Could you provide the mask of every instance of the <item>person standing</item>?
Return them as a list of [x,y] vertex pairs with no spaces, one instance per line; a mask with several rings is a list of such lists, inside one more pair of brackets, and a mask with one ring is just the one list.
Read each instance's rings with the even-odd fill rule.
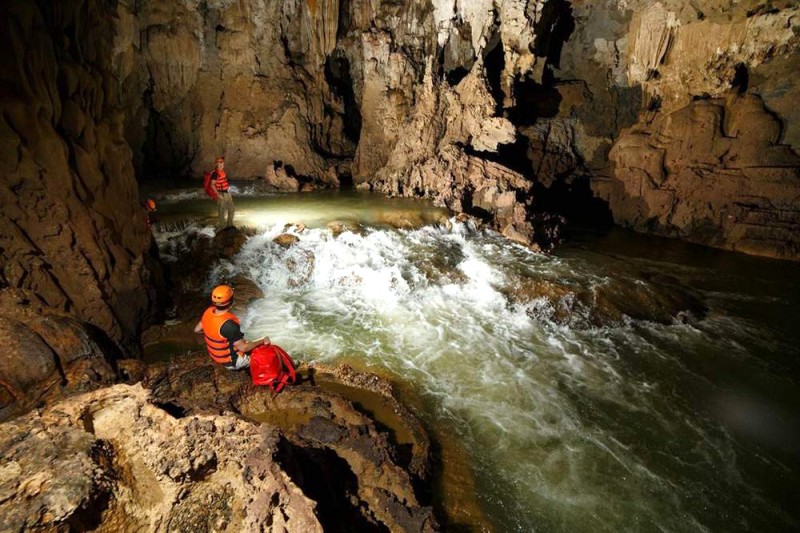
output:
[[211,185],[218,194],[217,202],[219,219],[217,224],[221,227],[234,227],[233,221],[235,209],[232,197],[229,191],[229,185],[226,173],[224,169],[224,158],[220,156],[215,159],[216,168],[211,174]]
[[219,285],[212,290],[211,297],[211,306],[207,308],[194,329],[196,333],[203,332],[208,353],[215,363],[224,365],[228,370],[236,370],[249,367],[250,361],[250,352],[258,346],[271,344],[270,339],[266,337],[253,341],[246,341],[240,327],[238,317],[231,312],[234,298],[233,289],[227,285]]

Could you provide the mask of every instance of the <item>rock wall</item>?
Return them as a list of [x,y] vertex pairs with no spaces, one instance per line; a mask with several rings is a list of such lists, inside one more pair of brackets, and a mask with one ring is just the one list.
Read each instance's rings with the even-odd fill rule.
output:
[[[734,94],[760,98],[764,116],[754,121],[777,119],[781,128],[773,144],[800,150],[799,90],[792,74],[798,69],[798,6],[793,1],[728,1],[562,0],[431,0],[424,2],[386,2],[367,0],[199,2],[143,0],[116,4],[114,62],[129,112],[125,127],[137,167],[144,174],[202,174],[217,154],[225,153],[231,173],[238,177],[264,177],[277,188],[296,191],[305,180],[336,187],[340,179],[387,193],[439,197],[435,189],[454,190],[463,177],[431,177],[420,187],[420,168],[435,168],[442,157],[478,158],[500,164],[521,175],[527,185],[513,191],[525,213],[513,230],[537,239],[523,228],[545,208],[578,218],[588,210],[592,194],[605,200],[616,222],[640,230],[687,238],[710,245],[781,257],[793,255],[783,233],[763,231],[759,246],[737,244],[744,233],[709,223],[728,208],[729,200],[705,195],[714,215],[670,217],[624,184],[635,180],[634,163],[619,166],[609,155],[616,144],[625,144],[629,127],[652,135],[664,117],[703,99],[725,99]],[[487,174],[486,181],[463,189],[456,203],[469,207],[476,189],[499,187],[496,177]],[[787,200],[760,193],[757,179],[741,195],[759,194],[783,211]],[[687,185],[675,197],[675,202],[699,203]],[[760,144],[746,126],[738,133],[741,143]],[[764,165],[796,165],[784,157],[780,163],[759,161]],[[633,210],[618,189],[641,207]],[[505,221],[491,219],[500,230]]]
[[[150,252],[152,240],[140,202],[129,149],[124,133],[126,115],[119,102],[119,84],[109,66],[114,36],[108,23],[112,15],[106,2],[90,0],[80,4],[18,1],[2,2],[3,29],[0,40],[4,52],[0,58],[0,165],[5,172],[0,189],[0,292],[14,290],[18,297],[3,300],[19,340],[28,335],[18,323],[27,321],[21,306],[40,306],[44,313],[66,314],[87,325],[89,334],[99,331],[128,353],[138,351],[138,334],[151,317],[155,297],[154,278],[158,274]],[[51,366],[60,362],[51,358]]]
[[241,178],[264,177],[277,161],[288,164],[291,174],[316,178],[324,182],[330,174],[329,169],[339,159],[353,155],[356,145],[344,133],[341,98],[336,97],[326,82],[326,62],[335,44],[339,5],[334,1],[304,2],[266,2],[256,1],[226,2],[142,0],[135,3],[119,2],[116,6],[115,68],[124,88],[123,98],[132,118],[126,125],[126,134],[134,151],[136,168],[144,175],[191,175],[196,177],[213,167],[214,156],[225,155],[228,173]]
[[800,166],[798,129],[800,110],[790,103],[800,99],[800,85],[792,78],[800,63],[800,7],[791,2],[777,2],[770,6],[746,2],[732,9],[709,1],[708,12],[673,3],[657,3],[636,12],[631,21],[628,42],[628,82],[643,87],[643,109],[636,124],[620,133],[610,154],[610,179],[596,179],[593,189],[608,202],[616,222],[643,231],[678,237],[694,242],[754,254],[795,260],[800,258]]

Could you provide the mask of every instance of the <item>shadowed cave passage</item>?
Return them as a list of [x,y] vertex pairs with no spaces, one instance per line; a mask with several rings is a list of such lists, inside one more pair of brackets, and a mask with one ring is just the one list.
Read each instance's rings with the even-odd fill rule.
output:
[[305,495],[318,503],[315,512],[326,532],[389,532],[383,524],[368,519],[364,514],[370,512],[359,504],[358,489],[358,480],[346,461],[331,450],[324,448],[304,447],[294,444],[287,439],[280,438],[276,460],[296,484],[300,487]]
[[355,95],[349,61],[342,50],[337,49],[328,58],[325,65],[325,77],[334,94],[343,100],[344,106],[344,134],[356,146],[360,139],[362,120],[361,113]]

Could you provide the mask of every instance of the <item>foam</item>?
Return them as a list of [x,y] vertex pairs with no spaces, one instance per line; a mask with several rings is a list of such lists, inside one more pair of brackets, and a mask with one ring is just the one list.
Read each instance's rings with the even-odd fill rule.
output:
[[[342,357],[362,359],[366,364],[383,366],[429,399],[433,423],[450,425],[472,451],[480,486],[491,489],[486,497],[498,511],[501,528],[528,530],[534,527],[589,530],[629,528],[633,516],[641,529],[705,529],[698,517],[697,496],[707,489],[697,479],[707,477],[710,484],[721,484],[746,498],[757,491],[744,483],[736,466],[731,466],[732,439],[673,391],[703,379],[673,351],[675,346],[687,345],[717,352],[730,348],[736,353],[747,349],[736,344],[761,337],[745,329],[743,341],[733,333],[742,325],[738,321],[713,318],[699,326],[653,324],[628,320],[615,326],[578,329],[553,321],[555,309],[545,298],[513,305],[500,289],[516,276],[557,278],[589,288],[613,281],[613,274],[598,272],[590,261],[542,256],[508,243],[494,233],[452,220],[450,229],[440,226],[407,231],[368,230],[362,234],[346,232],[334,238],[330,230],[314,227],[298,234],[299,242],[286,250],[271,241],[284,230],[282,224],[268,225],[248,241],[233,261],[217,264],[207,284],[222,276],[245,275],[257,281],[266,296],[252,303],[243,317],[243,328],[250,337],[265,335],[305,361],[332,361]],[[658,453],[639,450],[630,434],[635,430],[651,440],[653,432],[662,434],[665,442],[647,441]],[[685,451],[668,445],[672,437],[692,440],[699,451]],[[442,276],[430,276],[431,260],[436,262]]]

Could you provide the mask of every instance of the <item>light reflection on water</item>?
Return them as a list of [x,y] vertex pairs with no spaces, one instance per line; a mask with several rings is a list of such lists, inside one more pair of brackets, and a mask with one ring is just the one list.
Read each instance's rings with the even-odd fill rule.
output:
[[[799,526],[795,498],[798,468],[798,377],[800,373],[796,307],[800,302],[798,267],[617,232],[580,237],[551,257],[531,253],[488,232],[476,232],[460,224],[403,231],[369,228],[362,234],[346,232],[335,238],[323,225],[334,218],[374,224],[382,212],[402,205],[364,195],[316,195],[237,199],[243,221],[262,212],[261,233],[251,238],[234,261],[217,264],[209,283],[241,272],[259,283],[267,296],[251,305],[242,322],[252,337],[264,334],[302,358],[328,361],[348,357],[391,372],[424,398],[426,422],[459,439],[471,455],[480,500],[499,530],[781,530]],[[633,298],[658,316],[684,293],[699,298],[707,309],[700,319],[660,323],[615,317],[622,301]],[[286,250],[271,242],[288,221],[309,224],[298,244]],[[520,300],[513,290],[532,281],[547,280],[546,293]],[[197,212],[191,201],[174,204],[173,217]],[[611,308],[598,319],[596,305]]]

